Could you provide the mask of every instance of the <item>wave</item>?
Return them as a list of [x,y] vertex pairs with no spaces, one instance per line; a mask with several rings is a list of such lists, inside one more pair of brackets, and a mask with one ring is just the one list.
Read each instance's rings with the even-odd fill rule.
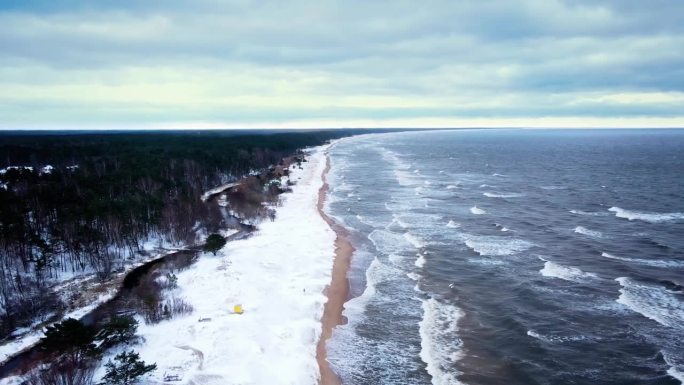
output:
[[504,256],[516,254],[529,249],[535,245],[533,243],[523,240],[510,237],[500,236],[479,236],[463,234],[462,237],[466,246],[482,256]]
[[601,232],[593,230],[590,230],[586,228],[581,226],[577,226],[574,230],[574,232],[580,234],[596,238],[601,238],[604,236]]
[[568,188],[564,186],[560,186],[550,185],[548,186],[540,186],[541,189],[548,190],[561,190],[566,189]]
[[424,242],[420,239],[414,235],[413,235],[408,232],[407,232],[403,234],[404,238],[416,248],[420,249],[420,248],[424,247]]
[[459,187],[459,183],[455,183],[457,184],[451,184],[446,186],[446,189],[458,189]]
[[570,213],[578,215],[591,216],[603,216],[608,215],[607,213],[603,212],[590,212],[578,210],[576,210],[572,209],[574,210],[569,210]]
[[402,254],[407,252],[413,245],[402,235],[387,231],[375,229],[367,237],[379,252],[387,254]]
[[639,220],[651,223],[669,222],[673,221],[684,220],[684,213],[679,212],[665,213],[642,212],[623,209],[619,207],[612,207],[607,210],[614,213],[616,217],[631,220]]
[[461,226],[460,224],[455,222],[452,220],[450,220],[446,225],[446,227],[453,228],[459,228]]
[[[677,364],[667,352],[661,351],[664,360],[666,364],[670,366],[667,371],[667,374],[674,378],[678,380],[684,385],[684,367]],[[684,364],[684,362],[679,362],[679,364]]]
[[426,262],[425,256],[422,254],[418,254],[418,257],[414,264],[415,264],[415,266],[419,268],[423,268]]
[[595,274],[585,272],[578,268],[570,266],[566,266],[540,258],[545,262],[543,267],[540,271],[542,276],[556,278],[568,281],[576,282],[580,283],[585,282],[590,279],[595,279],[599,277]]
[[636,258],[619,257],[602,251],[601,255],[602,257],[611,259],[615,260],[619,260],[627,262],[640,264],[649,266],[666,268],[679,267],[684,267],[684,261],[674,260],[655,260]]
[[470,208],[470,212],[475,215],[481,215],[486,214],[486,211],[482,209],[477,207],[478,206],[474,206]]
[[565,336],[547,335],[536,332],[533,330],[528,330],[527,335],[542,341],[550,343],[561,343],[566,342],[587,340],[589,338],[583,335],[571,336]]
[[684,307],[677,294],[671,292],[662,287],[650,285],[638,282],[626,277],[621,277],[614,279],[621,284],[620,295],[616,301],[628,307],[634,311],[646,317],[655,321],[664,326],[684,330]]
[[452,305],[439,302],[432,298],[422,302],[424,317],[419,323],[419,330],[421,341],[420,357],[427,367],[427,371],[432,378],[432,385],[450,385],[461,384],[457,377],[460,373],[455,368],[457,362],[461,357],[462,341],[457,337],[459,319],[465,314],[458,308]]
[[511,198],[522,197],[525,195],[521,193],[502,193],[484,192],[483,195],[487,197],[496,198]]

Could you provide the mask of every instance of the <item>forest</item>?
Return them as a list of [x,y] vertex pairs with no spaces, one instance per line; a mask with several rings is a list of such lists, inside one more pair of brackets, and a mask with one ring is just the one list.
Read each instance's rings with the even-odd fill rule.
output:
[[225,225],[219,206],[199,199],[203,192],[222,184],[238,180],[277,165],[285,158],[297,154],[302,148],[322,144],[328,140],[352,134],[351,130],[274,133],[204,131],[77,133],[0,133],[0,338],[10,335],[14,330],[55,314],[64,308],[66,300],[50,289],[57,283],[80,274],[94,274],[104,281],[131,259],[143,252],[145,242],[181,246],[194,245],[199,234],[210,234]]

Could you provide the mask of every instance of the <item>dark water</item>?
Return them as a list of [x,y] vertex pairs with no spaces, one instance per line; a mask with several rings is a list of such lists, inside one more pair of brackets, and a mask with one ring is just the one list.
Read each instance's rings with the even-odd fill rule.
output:
[[349,228],[357,251],[350,274],[355,298],[347,304],[348,325],[337,330],[329,346],[330,360],[348,384],[679,384],[684,376],[684,287],[684,232],[684,130],[470,130],[466,131],[405,133],[361,136],[342,141],[332,151],[331,197],[329,211]]

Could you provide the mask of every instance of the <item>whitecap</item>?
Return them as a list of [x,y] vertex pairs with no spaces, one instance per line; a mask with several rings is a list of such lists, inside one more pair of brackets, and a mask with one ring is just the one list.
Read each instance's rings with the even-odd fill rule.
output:
[[446,185],[446,189],[455,189],[459,188],[458,185],[454,185],[452,184],[447,186]]
[[517,193],[502,193],[488,192],[484,192],[483,195],[487,197],[496,198],[510,198],[523,197],[524,195],[525,194]]
[[607,210],[614,213],[616,217],[631,220],[639,220],[651,223],[668,222],[673,221],[684,220],[684,213],[680,212],[664,213],[644,212],[634,211],[623,209],[619,207],[612,207]]
[[617,256],[602,251],[601,255],[602,257],[615,260],[619,260],[627,262],[640,264],[649,266],[666,268],[673,267],[684,267],[684,261],[672,260],[659,260],[655,259],[653,260],[649,259],[635,258],[630,258]]
[[543,268],[539,271],[543,276],[548,277],[556,278],[568,281],[578,282],[579,283],[584,282],[589,279],[595,279],[599,277],[595,274],[585,272],[578,268],[570,266],[566,266],[541,258],[545,262]]
[[422,254],[418,254],[418,257],[415,262],[415,266],[419,268],[423,268],[426,262],[425,256]]
[[466,246],[482,256],[504,256],[516,254],[529,249],[535,245],[527,241],[506,236],[479,236],[466,234],[462,234],[461,236]]
[[684,330],[684,306],[676,294],[669,291],[662,287],[645,284],[626,277],[621,277],[614,279],[621,284],[620,295],[616,301],[628,307],[634,311],[665,326]]
[[456,369],[456,363],[461,357],[462,341],[457,337],[459,319],[463,317],[463,311],[452,305],[439,302],[433,298],[423,301],[422,305],[424,314],[422,319],[419,323],[419,331],[421,338],[421,346],[420,357],[426,365],[427,371],[432,378],[432,385],[450,385],[461,384],[457,377],[460,373]]
[[528,330],[527,335],[542,341],[550,343],[561,343],[565,342],[586,340],[589,338],[583,335],[569,336],[560,336],[544,334],[539,333],[533,330]]
[[550,185],[548,186],[540,186],[541,189],[548,190],[558,190],[567,189],[567,187],[563,186]]
[[[674,378],[678,380],[684,385],[684,366],[678,365],[668,352],[662,350],[663,357],[666,364],[670,366],[667,371],[667,374]],[[684,364],[684,362],[679,362],[679,364]]]
[[403,234],[404,238],[416,248],[420,248],[424,247],[424,243],[421,239],[414,235],[409,233],[410,232],[407,232]]
[[460,224],[455,222],[452,220],[450,220],[446,225],[446,227],[453,228],[459,228],[461,226]]
[[601,238],[603,235],[600,231],[590,230],[586,228],[581,226],[577,226],[574,230],[574,232],[580,234],[596,238]]
[[477,207],[478,206],[474,206],[470,208],[470,212],[475,215],[482,215],[486,213],[486,211],[482,209]]
[[487,266],[494,266],[503,265],[504,261],[496,259],[486,258],[488,259],[478,258],[471,258],[467,259],[468,262],[473,264]]
[[375,229],[367,237],[373,244],[377,250],[386,254],[401,254],[406,252],[412,245],[408,242],[406,238],[399,234],[387,231]]
[[572,209],[573,210],[569,210],[570,213],[578,215],[591,216],[603,216],[608,215],[607,213],[603,212],[590,212]]

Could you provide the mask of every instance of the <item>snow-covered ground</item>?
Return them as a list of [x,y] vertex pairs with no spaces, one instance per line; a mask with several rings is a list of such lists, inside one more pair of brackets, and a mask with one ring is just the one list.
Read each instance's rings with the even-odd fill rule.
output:
[[[323,148],[316,148],[303,166],[292,171],[289,179],[297,183],[290,193],[282,195],[283,205],[278,208],[276,220],[262,222],[257,233],[247,239],[230,242],[215,256],[206,253],[191,267],[177,274],[179,287],[175,292],[194,307],[194,313],[154,325],[140,325],[138,332],[145,340],[135,348],[147,363],[156,362],[158,369],[148,378],[149,383],[161,383],[165,375],[178,375],[183,379],[177,384],[215,384],[219,385],[242,384],[316,384],[320,375],[316,359],[316,346],[321,330],[320,322],[326,298],[323,292],[329,282],[334,255],[334,233],[319,215],[316,205],[325,163]],[[243,305],[244,314],[232,314],[236,304]],[[203,355],[203,364],[200,368],[197,350]]]
[[[34,329],[17,330],[12,334],[20,336],[15,339],[0,344],[0,364],[36,344],[44,334],[44,328]],[[121,280],[129,272],[135,268],[156,259],[161,258],[180,249],[164,243],[168,248],[164,249],[155,249],[155,245],[163,244],[156,238],[152,237],[143,243],[143,249],[149,252],[157,251],[150,255],[142,256],[126,265],[122,271],[115,274],[113,281]],[[95,288],[101,284],[92,273],[85,272],[79,275],[70,276],[66,274],[59,277],[62,282],[54,287],[54,291],[61,295],[68,296],[73,290],[86,291]],[[105,302],[113,298],[116,294],[115,285],[108,291],[88,300],[87,305],[78,307],[69,311],[63,316],[62,320],[69,318],[80,319]],[[0,379],[0,385],[10,384],[4,379]]]
[[[17,339],[0,346],[0,364],[10,357],[31,347],[37,343],[44,335],[42,330],[37,330],[28,333],[20,338]],[[79,308],[68,313],[62,319],[72,318],[79,319],[86,315],[103,303],[113,298],[116,293],[114,290],[100,295],[87,306]],[[0,385],[4,385],[3,380],[0,380]]]

